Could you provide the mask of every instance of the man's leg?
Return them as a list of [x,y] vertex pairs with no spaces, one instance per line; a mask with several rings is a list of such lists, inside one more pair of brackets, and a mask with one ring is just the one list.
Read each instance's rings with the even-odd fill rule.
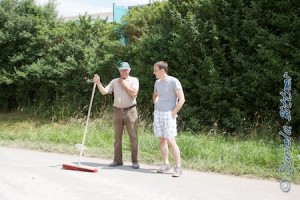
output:
[[124,120],[125,125],[130,139],[131,147],[131,153],[132,163],[137,163],[139,162],[138,145],[137,125],[138,120],[138,116],[136,107],[135,107],[126,112],[126,116]]
[[176,138],[170,138],[169,140],[168,138],[168,143],[170,146],[173,156],[174,159],[176,164],[174,171],[175,172],[171,175],[174,177],[178,177],[182,175],[181,162],[180,155],[180,151],[175,139]]
[[170,146],[174,160],[175,160],[176,166],[180,167],[181,165],[180,150],[176,142],[175,138],[169,138],[168,141],[168,143]]
[[124,126],[122,116],[122,111],[116,110],[115,109],[113,116],[113,120],[114,136],[114,161],[118,163],[122,163],[122,137]]
[[165,165],[169,165],[168,153],[169,153],[167,141],[167,139],[161,137],[159,138],[160,146],[160,150],[162,155],[162,159],[163,159]]

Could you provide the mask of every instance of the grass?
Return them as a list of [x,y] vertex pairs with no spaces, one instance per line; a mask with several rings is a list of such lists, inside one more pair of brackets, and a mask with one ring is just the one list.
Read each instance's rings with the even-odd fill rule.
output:
[[[242,176],[252,177],[276,180],[280,180],[284,176],[278,172],[283,163],[283,139],[278,136],[274,139],[261,136],[255,138],[251,138],[219,135],[215,136],[210,136],[204,133],[192,134],[188,132],[180,132],[177,139],[181,152],[183,168],[190,169]],[[11,113],[7,114],[0,114],[0,145],[7,146],[45,151],[66,153],[73,154],[79,154],[74,144],[81,143],[85,124],[85,119],[74,119],[58,122],[53,122],[49,120],[40,119],[35,116],[26,115],[18,113]],[[93,119],[89,124],[86,145],[89,148],[83,153],[87,156],[112,159],[113,155],[113,132],[108,114],[98,119]],[[139,138],[140,162],[147,164],[161,164],[161,158],[158,141],[153,135],[151,128],[147,128],[142,121],[139,126]],[[300,183],[300,142],[293,140],[292,145],[293,170],[291,181],[298,184]],[[123,138],[123,151],[124,161],[130,161],[130,150],[129,139],[126,134]]]

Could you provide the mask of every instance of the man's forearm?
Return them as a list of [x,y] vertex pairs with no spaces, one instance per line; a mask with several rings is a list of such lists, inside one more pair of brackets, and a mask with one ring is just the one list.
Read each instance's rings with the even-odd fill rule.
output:
[[177,114],[179,112],[183,105],[185,101],[185,99],[180,99],[177,103],[175,108],[172,112],[175,114]]
[[138,92],[137,90],[130,88],[124,84],[123,86],[122,84],[122,86],[127,93],[132,97],[136,97]]
[[154,93],[153,96],[153,104],[155,105],[157,103],[158,97],[157,99],[158,95]]
[[182,107],[185,102],[185,97],[182,89],[178,89],[180,90],[176,90],[176,94],[178,99],[178,101],[176,105],[176,106],[172,112],[173,115],[176,115]]
[[106,95],[108,92],[103,86],[101,82],[100,81],[96,83],[98,89],[102,95]]

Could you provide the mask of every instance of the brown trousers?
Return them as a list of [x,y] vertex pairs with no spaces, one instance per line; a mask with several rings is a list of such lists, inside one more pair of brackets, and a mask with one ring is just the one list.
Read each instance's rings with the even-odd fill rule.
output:
[[123,163],[122,152],[122,138],[124,127],[125,126],[127,131],[129,135],[131,146],[131,158],[133,163],[139,162],[138,157],[138,144],[137,127],[138,117],[137,110],[136,106],[128,110],[122,111],[123,110],[114,109],[113,116],[113,126],[115,135],[114,150],[114,161],[118,162],[119,163]]

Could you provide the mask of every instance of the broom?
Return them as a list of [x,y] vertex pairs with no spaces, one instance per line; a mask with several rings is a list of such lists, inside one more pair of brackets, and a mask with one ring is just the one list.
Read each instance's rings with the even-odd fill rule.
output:
[[88,112],[87,119],[86,123],[83,137],[81,146],[80,144],[75,145],[78,147],[80,147],[80,152],[78,164],[71,163],[67,163],[62,165],[63,168],[69,170],[75,170],[89,172],[96,172],[98,171],[97,168],[89,166],[83,165],[81,163],[81,159],[83,152],[84,148],[85,149],[84,145],[87,132],[88,125],[91,109],[93,101],[96,85],[96,83],[94,83],[93,87],[92,94],[89,106]]

